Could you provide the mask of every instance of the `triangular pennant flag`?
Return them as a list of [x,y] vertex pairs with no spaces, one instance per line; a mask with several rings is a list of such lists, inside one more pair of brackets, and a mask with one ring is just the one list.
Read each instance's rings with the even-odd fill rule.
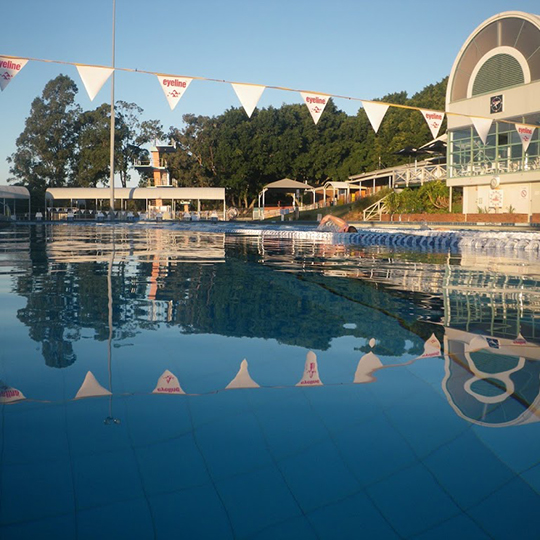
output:
[[367,101],[361,101],[362,105],[371,124],[376,134],[377,133],[381,123],[390,105],[375,102]]
[[320,379],[318,371],[317,356],[311,351],[307,353],[304,371],[302,378],[296,386],[317,386],[323,384]]
[[309,111],[316,125],[317,124],[323,112],[325,107],[328,102],[330,96],[321,94],[308,93],[300,92],[301,96]]
[[27,59],[19,59],[21,58],[13,59],[0,56],[0,88],[2,91],[6,88],[9,83],[22,69],[28,61]]
[[245,111],[250,118],[257,105],[260,98],[265,89],[265,86],[245,84],[231,83],[233,88]]
[[90,99],[92,101],[99,92],[104,84],[115,70],[113,68],[76,65],[77,69]]
[[475,129],[483,143],[485,146],[487,139],[487,137],[493,121],[492,119],[476,117],[471,117]]
[[186,394],[182,389],[176,376],[172,374],[169,370],[165,370],[158,380],[157,384],[153,392],[155,394]]
[[253,380],[249,374],[248,369],[248,364],[245,358],[241,363],[240,369],[234,379],[227,385],[226,389],[245,388],[259,388],[260,386]]
[[0,379],[0,403],[12,403],[18,401],[25,400],[26,398],[21,391],[14,388],[8,386]]
[[529,126],[520,124],[516,124],[515,126],[518,133],[521,139],[524,152],[528,151],[527,150],[533,135],[536,128],[533,126]]
[[92,373],[93,372],[88,371],[82,384],[74,399],[111,395],[111,392],[100,385]]
[[440,357],[441,355],[441,344],[437,337],[433,333],[424,345],[424,350],[423,354],[417,357],[418,359]]
[[383,367],[382,363],[379,358],[371,351],[364,355],[359,361],[355,374],[354,379],[354,383],[366,383],[375,381],[375,378],[372,376],[373,372]]
[[174,109],[185,92],[193,79],[189,78],[169,76],[162,76],[158,75],[157,78],[165,94],[171,110],[175,110]]
[[430,129],[434,139],[437,138],[439,131],[444,119],[445,113],[443,112],[428,110],[420,110],[425,119]]

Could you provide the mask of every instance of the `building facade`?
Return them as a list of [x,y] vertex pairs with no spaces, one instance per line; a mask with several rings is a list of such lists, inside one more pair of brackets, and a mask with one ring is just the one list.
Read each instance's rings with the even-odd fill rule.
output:
[[[540,16],[514,11],[495,15],[480,25],[467,39],[456,58],[449,78],[446,99],[446,110],[448,114],[448,137],[447,182],[449,187],[463,187],[463,212],[524,213],[530,215],[540,212],[540,130],[530,126],[540,126]],[[524,129],[532,132],[532,136],[526,147],[515,124],[526,124]],[[477,130],[480,124],[489,125],[489,120],[493,120],[484,143]],[[480,118],[474,123],[472,117]]]

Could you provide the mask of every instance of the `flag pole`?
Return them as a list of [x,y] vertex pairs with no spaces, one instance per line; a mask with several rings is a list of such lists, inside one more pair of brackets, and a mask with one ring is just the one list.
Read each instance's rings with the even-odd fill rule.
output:
[[114,220],[114,202],[115,198],[114,189],[114,161],[115,139],[115,108],[114,104],[115,72],[114,70],[115,66],[115,10],[116,0],[113,0],[112,32],[112,68],[113,68],[111,84],[111,98],[110,141],[110,219]]

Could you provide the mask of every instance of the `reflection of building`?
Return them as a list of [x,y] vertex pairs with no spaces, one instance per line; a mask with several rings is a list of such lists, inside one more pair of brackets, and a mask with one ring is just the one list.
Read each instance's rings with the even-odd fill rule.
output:
[[444,341],[445,359],[445,377],[443,381],[443,388],[449,402],[458,415],[473,423],[489,427],[504,427],[540,421],[540,347],[530,343],[519,337],[513,340],[479,335],[447,327]]
[[540,338],[539,328],[540,322],[540,280],[533,277],[521,276],[517,273],[504,272],[504,269],[497,273],[489,271],[489,258],[485,259],[483,267],[474,268],[447,264],[442,288],[444,307],[444,325],[468,332],[476,332],[513,340],[520,334],[530,341],[538,342]]
[[[526,149],[514,122],[535,125],[540,125],[540,17],[520,12],[505,12],[484,21],[468,38],[456,58],[449,78],[446,100],[448,114],[448,186],[463,186],[463,213],[475,213],[481,210],[500,212],[512,211],[530,214],[540,212],[540,130],[526,127],[521,135],[533,135]],[[474,127],[470,116],[481,117],[489,128],[485,145],[478,134],[479,123]]]

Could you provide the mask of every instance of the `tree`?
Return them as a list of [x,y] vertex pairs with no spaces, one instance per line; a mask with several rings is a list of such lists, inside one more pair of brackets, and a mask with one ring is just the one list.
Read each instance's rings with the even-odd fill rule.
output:
[[121,185],[125,188],[130,177],[129,170],[135,163],[148,155],[148,151],[143,148],[143,145],[163,139],[165,135],[161,124],[156,120],[145,121],[141,122],[140,117],[143,113],[143,109],[134,103],[130,103],[119,100],[116,104],[115,135],[115,171],[120,175]]
[[79,116],[77,166],[77,174],[74,180],[77,186],[86,187],[95,187],[100,183],[107,184],[110,174],[110,106],[104,104],[92,111],[86,111]]
[[16,151],[8,159],[10,171],[14,176],[10,181],[18,180],[20,184],[28,188],[33,199],[39,204],[43,201],[45,191],[49,187],[61,187],[72,183],[74,176],[75,154],[77,139],[77,121],[81,108],[75,104],[75,97],[78,91],[77,87],[72,79],[64,75],[60,75],[46,84],[41,97],[35,99],[32,104],[30,114],[25,123],[25,128],[16,141]]

